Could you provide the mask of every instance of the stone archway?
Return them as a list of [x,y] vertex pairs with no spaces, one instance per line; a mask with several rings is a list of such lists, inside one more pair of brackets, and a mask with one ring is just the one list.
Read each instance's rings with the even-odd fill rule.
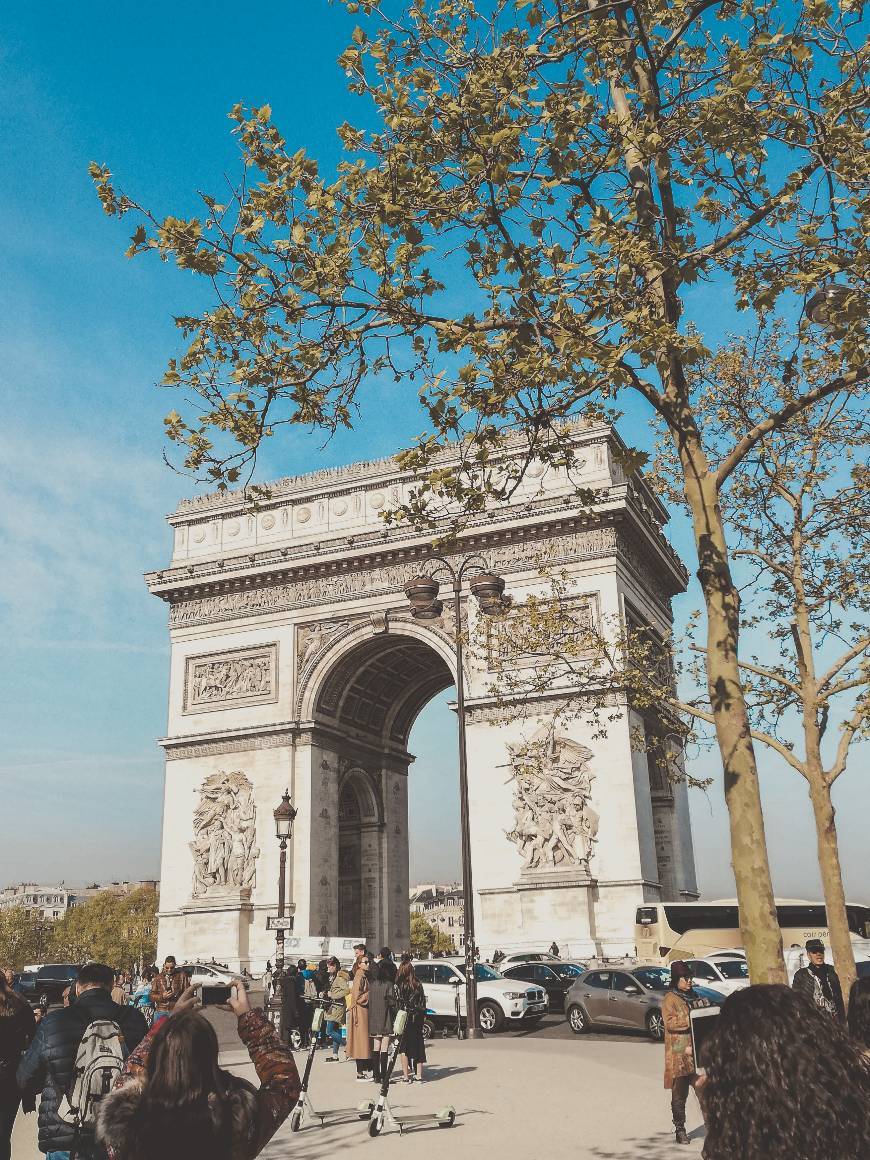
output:
[[[431,534],[380,519],[383,512],[409,499],[415,480],[387,459],[277,481],[254,507],[245,493],[225,493],[184,501],[170,520],[175,535],[171,565],[146,577],[151,591],[168,603],[172,650],[161,881],[159,951],[259,968],[275,951],[265,920],[277,905],[278,853],[270,815],[288,786],[297,811],[287,888],[296,923],[289,951],[347,953],[355,936],[403,946],[408,928],[407,746],[411,725],[425,703],[455,680],[451,611],[425,624],[413,621],[402,588],[432,556]],[[662,792],[633,738],[660,724],[616,703],[603,741],[573,725],[551,745],[540,774],[518,783],[513,755],[550,720],[557,689],[527,707],[524,721],[492,701],[504,657],[472,601],[462,604],[463,630],[475,647],[467,649],[466,682],[470,823],[478,941],[483,948],[547,946],[553,939],[572,954],[621,954],[634,948],[634,909],[646,901],[697,896],[685,786]],[[580,623],[638,619],[665,634],[671,622],[670,600],[686,586],[687,573],[662,534],[668,514],[641,478],[626,481],[614,451],[620,441],[605,425],[575,431],[577,459],[571,473],[533,462],[511,502],[471,518],[449,552],[481,554],[505,579],[516,604],[540,589],[542,564],[565,575]],[[194,817],[202,792],[229,776],[251,786],[251,800]],[[212,842],[234,851],[242,872],[225,877],[195,871],[214,862]],[[592,511],[575,503],[578,485],[599,497]]]
[[410,730],[421,709],[438,693],[453,685],[453,674],[432,631],[387,617],[375,633],[370,621],[328,635],[328,642],[300,692],[308,725],[297,748],[297,770],[310,769],[311,859],[309,877],[328,885],[310,900],[309,926],[330,936],[365,939],[375,945],[407,946],[409,938],[408,881],[408,772],[414,756],[407,749]]

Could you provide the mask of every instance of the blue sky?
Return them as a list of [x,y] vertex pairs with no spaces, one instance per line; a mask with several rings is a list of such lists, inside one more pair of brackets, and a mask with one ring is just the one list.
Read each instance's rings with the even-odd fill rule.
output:
[[[157,210],[183,213],[194,205],[197,188],[217,193],[238,156],[226,114],[234,102],[268,103],[290,144],[304,146],[327,164],[338,155],[334,126],[366,117],[335,63],[355,20],[324,0],[259,4],[254,18],[223,2],[134,6],[88,2],[71,7],[51,0],[41,5],[8,2],[0,11],[0,141],[4,179],[0,184],[4,244],[0,252],[0,451],[4,468],[0,477],[0,627],[5,651],[0,673],[0,783],[7,792],[0,822],[0,885],[24,878],[75,881],[157,875],[163,766],[154,739],[165,731],[167,656],[165,607],[147,595],[140,576],[168,559],[170,543],[163,517],[193,486],[162,465],[162,419],[173,400],[154,386],[177,345],[172,315],[196,308],[196,281],[156,259],[128,261],[122,256],[131,227],[104,218],[86,171],[91,160],[107,163],[123,185]],[[453,722],[444,696],[423,711],[412,739],[412,876],[417,879],[453,877],[457,863],[455,765],[437,743]],[[423,429],[413,390],[377,384],[367,392],[362,425],[329,444],[300,430],[285,434],[262,460],[262,478],[390,454]],[[792,773],[764,758],[766,811],[777,892],[819,895],[811,819],[805,792]],[[709,896],[731,892],[726,816],[718,781],[707,796],[693,795],[696,849],[702,884]],[[836,792],[848,895],[863,898],[866,879],[866,793],[853,769]],[[692,300],[692,316],[714,340],[736,323],[725,288],[700,287]],[[671,538],[693,568],[686,528],[675,521]],[[695,772],[716,774],[713,760]]]

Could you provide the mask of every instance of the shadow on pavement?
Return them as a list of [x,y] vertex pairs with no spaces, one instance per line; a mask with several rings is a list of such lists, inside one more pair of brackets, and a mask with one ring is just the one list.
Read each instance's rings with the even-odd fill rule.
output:
[[700,1155],[699,1143],[701,1145],[706,1134],[703,1125],[689,1132],[691,1143],[689,1148],[676,1144],[672,1134],[657,1133],[651,1137],[642,1138],[621,1142],[617,1149],[603,1148],[591,1148],[588,1155],[598,1160],[671,1160],[678,1156],[691,1157]]
[[479,1070],[474,1066],[469,1066],[461,1067],[427,1064],[425,1073],[423,1086],[433,1082],[469,1072],[473,1072]]

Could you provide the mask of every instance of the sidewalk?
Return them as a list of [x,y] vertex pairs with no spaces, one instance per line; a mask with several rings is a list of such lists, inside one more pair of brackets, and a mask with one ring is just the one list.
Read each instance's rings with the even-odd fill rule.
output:
[[[318,1120],[294,1135],[285,1124],[263,1154],[264,1160],[334,1160],[338,1150],[358,1147],[390,1157],[402,1155],[417,1160],[442,1160],[446,1156],[469,1157],[474,1154],[505,1160],[563,1152],[574,1160],[669,1160],[700,1155],[702,1140],[698,1103],[690,1096],[688,1124],[693,1143],[690,1148],[675,1146],[670,1122],[669,1093],[662,1088],[662,1048],[639,1038],[638,1042],[491,1038],[479,1042],[435,1041],[429,1045],[426,1081],[421,1085],[393,1084],[390,1101],[395,1111],[425,1112],[453,1104],[457,1113],[456,1125],[448,1129],[431,1125],[370,1140],[366,1123],[353,1116],[320,1129]],[[325,1052],[316,1053],[310,1091],[314,1106],[355,1108],[361,1101],[375,1097],[376,1085],[356,1083],[354,1064],[325,1065]],[[13,1135],[12,1160],[37,1160],[35,1115],[18,1116]],[[253,1069],[240,1046],[233,1045],[222,1052],[221,1063],[230,1070],[255,1082]],[[298,1051],[296,1058],[301,1072],[306,1055]]]
[[[669,1093],[662,1088],[662,1049],[644,1041],[636,1043],[501,1039],[497,1035],[482,1042],[435,1041],[430,1047],[424,1085],[393,1084],[390,1100],[394,1111],[425,1112],[453,1105],[458,1116],[450,1129],[429,1125],[371,1140],[367,1135],[367,1124],[352,1117],[321,1129],[317,1120],[294,1136],[285,1125],[263,1154],[265,1160],[333,1160],[337,1150],[363,1146],[388,1156],[413,1156],[414,1160],[443,1160],[444,1155],[466,1157],[474,1154],[508,1160],[563,1152],[574,1160],[663,1160],[700,1155],[702,1144],[699,1107],[690,1103],[688,1120],[693,1142],[690,1148],[675,1146],[670,1122]],[[325,1065],[319,1052],[313,1068],[310,1095],[316,1107],[355,1107],[361,1100],[372,1098],[377,1088],[356,1083],[353,1064]],[[248,1076],[252,1068],[233,1067]]]

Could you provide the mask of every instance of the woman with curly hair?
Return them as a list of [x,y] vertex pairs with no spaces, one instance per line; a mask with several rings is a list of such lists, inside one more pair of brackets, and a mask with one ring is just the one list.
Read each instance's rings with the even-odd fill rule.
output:
[[870,1065],[860,1046],[851,1039],[841,1025],[822,1012],[807,996],[782,985],[755,985],[732,994],[724,1002],[718,1024],[705,1043],[701,1061],[707,1072],[701,1092],[707,1130],[703,1160],[819,1160],[852,1160],[870,1156]]
[[866,1052],[870,1053],[870,977],[863,977],[855,980],[851,988],[848,1007],[848,1029],[850,1034]]

